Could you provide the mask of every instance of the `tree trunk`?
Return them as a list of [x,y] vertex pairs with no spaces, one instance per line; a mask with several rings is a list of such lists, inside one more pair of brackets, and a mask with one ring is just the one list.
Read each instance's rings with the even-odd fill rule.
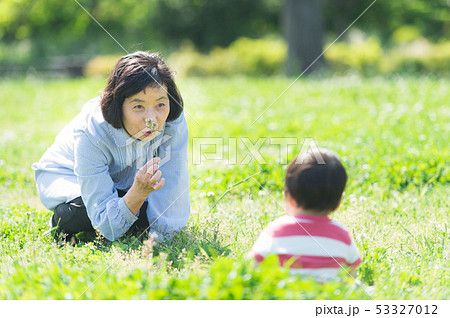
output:
[[299,75],[308,68],[308,74],[324,65],[323,57],[321,57],[311,66],[314,60],[319,57],[322,52],[323,46],[323,19],[320,4],[320,0],[286,0],[283,10],[283,23],[284,30],[288,44],[287,75]]

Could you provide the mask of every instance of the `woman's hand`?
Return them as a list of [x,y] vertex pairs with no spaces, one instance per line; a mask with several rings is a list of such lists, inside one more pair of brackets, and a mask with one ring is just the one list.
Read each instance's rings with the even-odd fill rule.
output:
[[160,177],[163,175],[159,169],[159,163],[161,159],[159,157],[155,157],[150,160],[137,172],[132,186],[129,190],[124,197],[124,201],[127,206],[134,215],[136,215],[145,200],[151,192],[161,189],[164,184],[165,179]]
[[160,189],[164,185],[165,179],[160,177],[163,175],[159,169],[159,163],[161,159],[159,157],[155,157],[148,161],[136,174],[132,188],[134,187],[136,191],[146,197],[152,192]]

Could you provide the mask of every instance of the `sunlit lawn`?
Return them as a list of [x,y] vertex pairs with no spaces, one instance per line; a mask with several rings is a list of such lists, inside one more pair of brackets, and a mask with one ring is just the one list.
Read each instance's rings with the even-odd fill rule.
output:
[[[300,80],[273,104],[293,79],[282,78],[188,78],[179,80],[190,131],[190,162],[192,213],[187,229],[172,241],[153,247],[135,232],[112,244],[102,239],[80,235],[77,245],[55,243],[48,232],[49,212],[40,203],[36,195],[31,164],[38,160],[60,129],[77,114],[85,102],[102,90],[106,79],[46,80],[34,78],[0,81],[0,134],[0,298],[52,298],[119,299],[142,298],[163,299],[184,298],[203,299],[229,298],[240,299],[343,299],[358,298],[399,299],[420,298],[443,299],[449,297],[448,248],[449,182],[450,80],[421,77],[361,78],[354,76]],[[348,281],[323,285],[291,277],[270,264],[256,270],[243,258],[265,225],[283,213],[282,193],[285,163],[301,150],[305,138],[313,138],[318,146],[332,149],[340,155],[349,173],[349,181],[341,207],[333,217],[350,228],[364,258],[358,272],[361,288]],[[281,154],[276,138],[289,138],[290,147],[287,156]],[[212,144],[203,148],[203,157],[192,148],[194,139]],[[232,188],[212,210],[213,205],[230,186],[256,173],[254,177]],[[249,147],[260,141],[259,153],[265,162],[257,161]],[[225,152],[214,154],[217,143],[224,145]],[[202,158],[201,164],[195,164],[197,158]]]

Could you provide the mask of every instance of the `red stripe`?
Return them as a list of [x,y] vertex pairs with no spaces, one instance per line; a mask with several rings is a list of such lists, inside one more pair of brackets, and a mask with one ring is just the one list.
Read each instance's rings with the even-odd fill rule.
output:
[[299,235],[324,237],[337,240],[346,244],[349,245],[351,244],[351,239],[347,231],[342,228],[338,226],[333,224],[313,223],[307,223],[299,222],[299,224],[295,223],[273,224],[266,228],[268,234],[272,237],[276,237],[297,236]]
[[253,253],[253,255],[256,261],[258,262],[262,262],[264,259],[264,258],[261,254],[255,253]]
[[332,221],[328,216],[320,215],[302,214],[301,214],[294,216],[294,217],[299,220],[305,219],[303,220],[311,220],[317,222],[332,222]]
[[360,258],[359,257],[356,261],[349,265],[350,267],[355,268],[362,263],[362,259]]
[[[352,268],[356,268],[362,261],[361,257],[350,265],[344,258],[337,257],[331,258],[333,257],[309,256],[299,256],[287,254],[278,255],[280,266],[283,266],[285,262],[294,260],[290,267],[292,269],[310,268],[314,269],[319,268],[340,268],[342,264],[342,266],[348,266]],[[253,255],[257,262],[261,262],[265,259],[261,254],[255,253]]]
[[280,265],[283,266],[287,262],[293,262],[289,267],[294,269],[307,268],[311,269],[320,268],[340,268],[342,264],[344,266],[349,266],[349,265],[344,258],[337,257],[331,258],[333,257],[311,256],[304,256],[306,255],[299,256],[287,254],[278,254]]

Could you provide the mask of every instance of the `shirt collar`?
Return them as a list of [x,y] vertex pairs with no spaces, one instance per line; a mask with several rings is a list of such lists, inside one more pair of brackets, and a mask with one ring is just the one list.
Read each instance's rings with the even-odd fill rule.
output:
[[331,219],[326,215],[318,215],[304,214],[300,214],[295,216],[296,219],[305,220],[309,220],[319,222],[331,222]]

